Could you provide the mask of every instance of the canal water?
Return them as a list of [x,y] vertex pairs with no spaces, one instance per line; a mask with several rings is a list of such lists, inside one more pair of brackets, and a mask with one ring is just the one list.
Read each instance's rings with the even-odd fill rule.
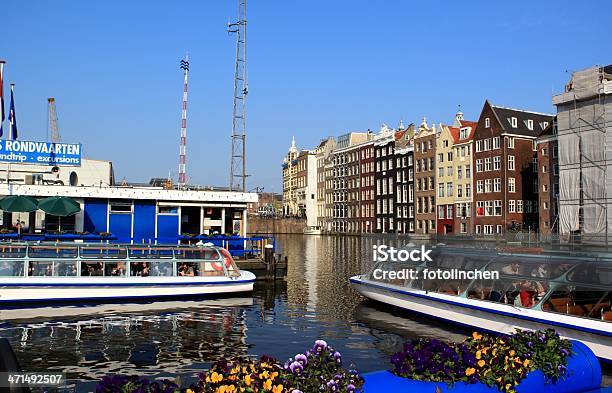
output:
[[[371,265],[372,245],[383,241],[372,237],[283,235],[278,237],[279,250],[289,258],[287,282],[257,283],[252,296],[211,300],[158,302],[143,304],[111,304],[81,307],[63,307],[27,310],[0,310],[0,336],[9,339],[24,371],[61,371],[66,373],[71,385],[70,391],[95,391],[95,380],[105,375],[118,373],[144,375],[154,378],[178,375],[189,381],[215,361],[235,356],[267,354],[283,360],[310,348],[316,339],[324,339],[342,353],[346,364],[353,363],[364,372],[390,367],[389,358],[407,338],[428,337],[449,340],[462,340],[469,331],[446,324],[415,316],[366,301],[351,288],[347,278],[367,270]],[[608,370],[605,384],[612,384]]]

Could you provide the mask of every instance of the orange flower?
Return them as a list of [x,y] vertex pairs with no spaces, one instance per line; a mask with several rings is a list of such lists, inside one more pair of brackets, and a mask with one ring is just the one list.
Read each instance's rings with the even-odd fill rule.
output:
[[479,367],[482,367],[487,363],[483,360],[479,360],[477,363]]
[[482,337],[482,335],[476,332],[473,332],[472,335],[473,339],[477,341],[481,339]]
[[470,367],[471,368],[467,368],[465,372],[466,376],[470,376],[474,374],[476,371],[475,369]]
[[270,391],[272,388],[272,381],[271,379],[267,379],[263,384],[263,387],[265,391]]
[[523,366],[526,367],[529,365],[530,361],[529,359],[525,359],[523,363]]
[[278,385],[273,387],[272,392],[275,393],[282,393],[283,391],[283,385],[281,384]]

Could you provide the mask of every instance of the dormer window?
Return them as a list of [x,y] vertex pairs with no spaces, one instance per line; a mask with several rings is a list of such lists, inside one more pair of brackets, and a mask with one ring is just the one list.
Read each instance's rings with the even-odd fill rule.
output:
[[517,128],[517,118],[515,117],[513,117],[509,119],[512,127],[515,128]]
[[466,139],[468,136],[469,132],[469,128],[462,128],[464,129],[460,129],[460,139]]
[[528,121],[527,119],[527,128],[532,131],[533,129],[533,120],[529,119]]
[[490,120],[489,118],[485,118],[485,128],[490,128]]
[[548,127],[549,123],[547,122],[543,122],[542,125],[542,129],[546,129]]

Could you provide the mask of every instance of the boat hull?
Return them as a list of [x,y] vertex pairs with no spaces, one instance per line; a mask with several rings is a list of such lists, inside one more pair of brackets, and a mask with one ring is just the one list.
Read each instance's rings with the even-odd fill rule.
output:
[[24,303],[49,302],[66,302],[88,300],[98,301],[120,299],[142,299],[189,296],[218,296],[248,292],[252,292],[255,276],[250,272],[242,271],[241,276],[235,279],[224,277],[154,277],[112,278],[101,277],[71,278],[55,277],[38,279],[33,277],[23,278],[7,279],[0,281],[0,306]]
[[[581,318],[559,316],[541,311],[524,309],[502,304],[495,304],[495,309],[485,301],[483,305],[476,305],[476,301],[459,297],[413,290],[397,287],[390,287],[352,276],[351,282],[355,289],[366,298],[413,312],[482,331],[507,334],[513,333],[517,329],[535,330],[553,328],[563,337],[583,342],[594,352],[597,357],[607,362],[612,362],[612,324],[596,321],[587,321]],[[543,318],[558,318],[558,320],[547,321]],[[570,322],[569,318],[579,320]]]

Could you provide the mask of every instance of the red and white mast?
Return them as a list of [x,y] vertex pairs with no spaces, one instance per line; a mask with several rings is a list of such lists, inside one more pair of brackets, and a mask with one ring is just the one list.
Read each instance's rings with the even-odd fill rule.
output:
[[188,55],[186,55],[184,59],[180,61],[180,67],[184,72],[184,86],[182,104],[182,110],[181,127],[180,136],[179,159],[178,185],[181,188],[185,187],[186,183],[186,136],[187,132],[186,125],[187,101],[188,89],[188,78],[189,68]]

